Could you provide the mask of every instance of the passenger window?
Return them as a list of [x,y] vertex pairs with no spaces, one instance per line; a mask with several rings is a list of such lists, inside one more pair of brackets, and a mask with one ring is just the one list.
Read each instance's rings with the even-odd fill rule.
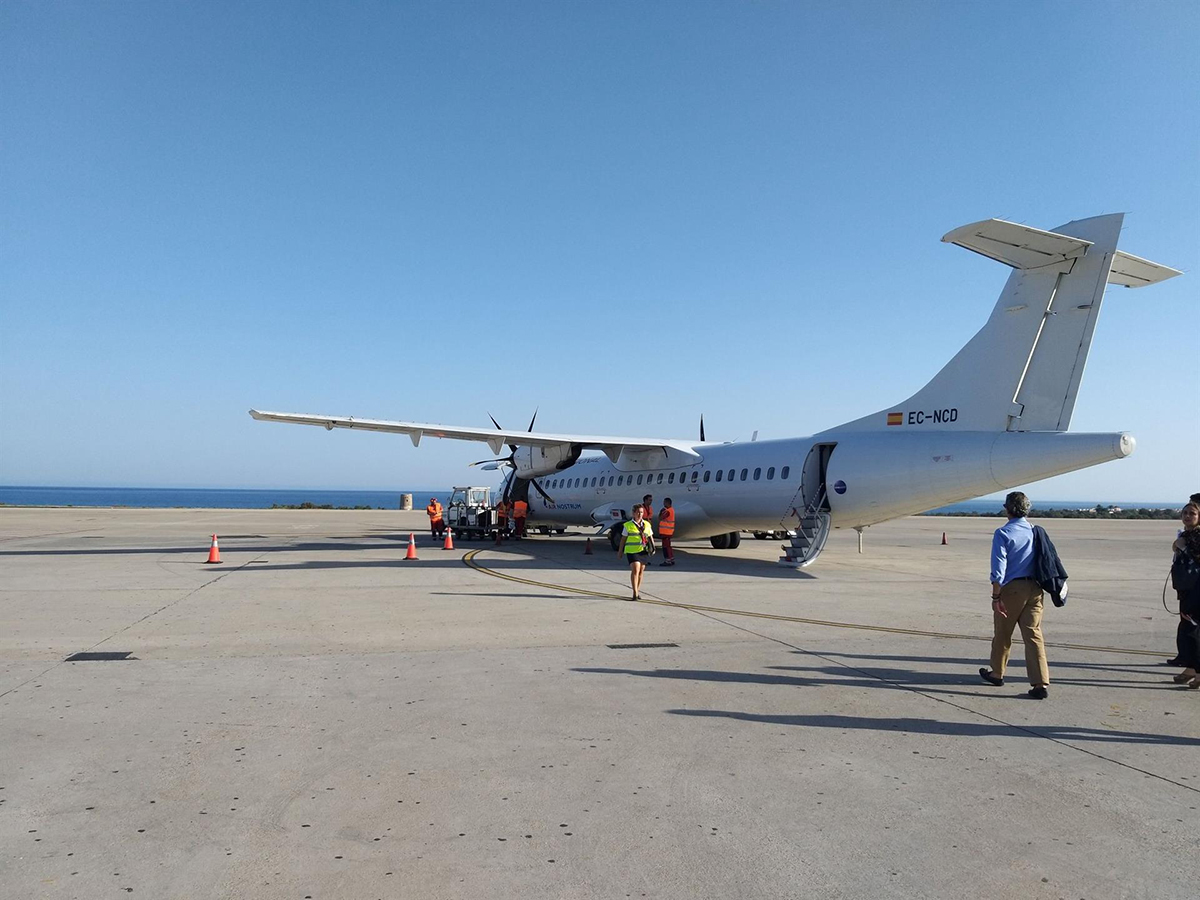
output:
[[767,471],[767,480],[773,480],[775,472],[775,467],[769,467]]
[[740,479],[743,481],[747,480],[748,474],[748,469],[744,468],[741,470]]
[[761,468],[755,468],[753,475],[753,480],[760,480],[761,472],[762,472]]
[[716,482],[721,482],[723,475],[723,470],[717,470],[716,473],[716,479],[715,477]]
[[732,482],[735,478],[735,469],[729,469],[727,476],[727,480]]
[[640,473],[637,477],[637,485],[641,485],[643,481],[643,477]]
[[614,482],[614,478],[613,476],[609,476],[608,481],[608,486],[613,486]]
[[790,466],[784,466],[781,470],[780,475],[781,479],[785,480],[789,477]]
[[595,488],[597,485],[597,480],[594,476],[591,480],[591,487]]
[[696,483],[698,479],[699,475],[699,471],[693,471],[691,474],[691,482]]
[[658,473],[656,480],[656,484],[663,484],[664,473]]
[[710,481],[711,471],[705,469],[703,479],[702,481],[706,483]]
[[622,475],[617,477],[617,486],[623,486],[624,480],[624,476]]
[[675,479],[675,473],[673,472],[669,474],[668,479],[668,484],[673,484]]

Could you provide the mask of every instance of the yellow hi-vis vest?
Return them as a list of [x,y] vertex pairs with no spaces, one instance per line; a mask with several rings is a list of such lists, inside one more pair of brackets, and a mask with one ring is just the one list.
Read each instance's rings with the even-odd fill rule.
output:
[[629,520],[624,523],[624,538],[625,542],[624,553],[642,553],[646,548],[644,538],[649,540],[652,536],[651,526],[648,520],[643,520],[640,532],[638,526],[633,520]]

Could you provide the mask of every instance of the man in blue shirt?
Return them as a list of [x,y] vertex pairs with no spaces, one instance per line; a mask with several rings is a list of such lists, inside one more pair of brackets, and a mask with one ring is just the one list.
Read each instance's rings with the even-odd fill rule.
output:
[[1009,521],[994,533],[991,558],[991,591],[994,622],[990,669],[982,668],[978,671],[985,682],[998,686],[1002,685],[1009,656],[1014,628],[1019,625],[1025,645],[1025,660],[1028,677],[1032,687],[1028,694],[1033,699],[1046,699],[1048,695],[1049,674],[1041,628],[1043,605],[1043,591],[1034,578],[1034,539],[1032,527],[1026,518],[1031,506],[1029,499],[1023,492],[1012,492],[1007,495],[1004,506]]

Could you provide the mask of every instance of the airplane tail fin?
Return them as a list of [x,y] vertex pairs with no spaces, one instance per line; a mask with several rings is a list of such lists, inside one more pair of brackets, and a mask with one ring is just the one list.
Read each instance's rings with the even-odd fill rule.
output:
[[996,219],[969,224],[944,235],[943,242],[953,243],[1014,267],[987,323],[923,389],[901,403],[830,431],[897,430],[912,427],[941,430],[1062,432],[1068,429],[1107,284],[1138,287],[1176,276],[1181,272],[1116,250],[1124,214],[1117,213],[1070,222],[1050,232]]

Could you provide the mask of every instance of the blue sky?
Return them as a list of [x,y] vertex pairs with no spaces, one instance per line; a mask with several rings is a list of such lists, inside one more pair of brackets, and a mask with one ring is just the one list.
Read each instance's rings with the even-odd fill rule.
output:
[[1071,429],[1134,432],[1140,445],[1133,458],[1039,484],[1040,497],[1170,500],[1200,488],[1200,402],[1196,398],[1200,229],[1200,6],[1190,3],[829,4],[739,3],[7,3],[0,7],[0,184],[6,213],[0,221],[0,483],[171,486],[417,488],[461,483],[486,447],[253,423],[248,407],[467,424],[526,423],[535,406],[545,430],[691,437],[703,411],[711,440],[808,434],[899,401],[920,387],[984,322],[1009,270],[937,240],[950,228],[994,215],[1045,227],[1114,210],[1128,212],[1121,248],[1189,273],[1143,291],[1110,290]]

